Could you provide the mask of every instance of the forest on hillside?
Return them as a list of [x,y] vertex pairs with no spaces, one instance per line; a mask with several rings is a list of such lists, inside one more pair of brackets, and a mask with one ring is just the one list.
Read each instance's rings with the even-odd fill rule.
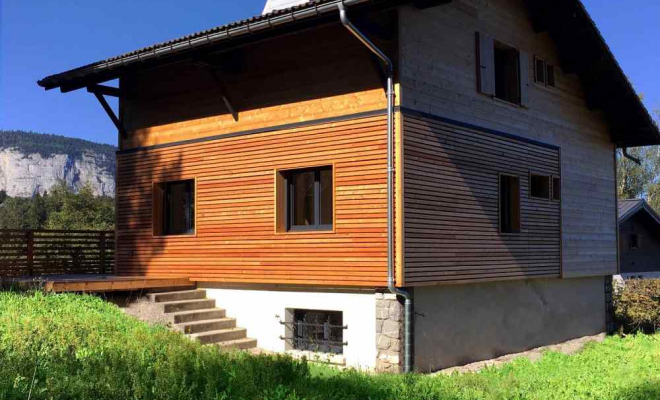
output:
[[39,154],[44,158],[49,157],[54,154],[67,154],[76,159],[80,159],[85,152],[90,151],[105,156],[106,164],[100,166],[114,172],[114,161],[117,148],[111,145],[91,142],[86,140],[50,134],[46,134],[17,130],[0,130],[0,148],[13,148],[25,154]]
[[0,229],[50,229],[73,230],[114,230],[115,220],[114,198],[109,197],[95,197],[91,186],[87,185],[82,188],[76,193],[63,182],[60,182],[43,195],[37,194],[28,198],[8,197],[5,191],[0,191]]

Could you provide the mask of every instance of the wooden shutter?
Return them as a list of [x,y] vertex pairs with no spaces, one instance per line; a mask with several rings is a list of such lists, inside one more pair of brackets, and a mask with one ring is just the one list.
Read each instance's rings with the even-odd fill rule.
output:
[[495,95],[495,79],[494,56],[494,42],[493,38],[486,34],[477,31],[476,36],[477,58],[477,73],[478,89],[481,93],[492,96]]
[[520,104],[525,107],[529,107],[529,94],[530,78],[529,74],[530,70],[530,55],[524,52],[519,52],[520,72]]

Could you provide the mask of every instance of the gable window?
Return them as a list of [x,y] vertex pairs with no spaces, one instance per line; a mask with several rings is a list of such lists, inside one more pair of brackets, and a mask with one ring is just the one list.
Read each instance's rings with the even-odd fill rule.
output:
[[478,86],[479,92],[510,103],[524,106],[528,106],[529,102],[528,88],[530,60],[528,55],[511,46],[496,40],[486,34],[479,32],[477,34]]
[[535,57],[534,61],[535,67],[535,82],[543,85],[551,87],[555,87],[555,70],[553,65],[547,63],[545,60]]
[[561,199],[561,179],[558,177],[553,177],[552,184],[552,188],[553,200],[558,201],[562,200]]
[[544,175],[530,174],[530,197],[544,199],[550,199],[550,177]]
[[504,175],[500,175],[499,182],[499,201],[500,233],[520,233],[521,229],[521,213],[520,190],[520,180],[518,176]]
[[639,236],[636,234],[630,234],[629,243],[629,249],[631,250],[635,250],[639,249]]
[[195,180],[182,180],[176,181],[155,183],[153,189],[153,207],[152,211],[153,227],[153,234],[157,236],[178,235],[187,235],[194,234],[195,230]]
[[331,166],[287,171],[283,172],[285,191],[284,197],[286,218],[286,231],[320,230],[333,230],[333,171]]

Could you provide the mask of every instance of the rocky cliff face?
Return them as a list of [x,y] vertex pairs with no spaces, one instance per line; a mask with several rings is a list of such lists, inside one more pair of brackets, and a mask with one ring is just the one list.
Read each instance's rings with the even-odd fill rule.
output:
[[38,192],[42,194],[47,191],[60,180],[76,190],[90,182],[96,195],[114,196],[115,190],[115,176],[114,159],[109,159],[108,155],[96,153],[90,150],[82,152],[80,156],[75,156],[64,154],[52,154],[45,156],[38,154],[25,154],[15,148],[0,148],[0,190],[5,190],[10,197],[28,197]]

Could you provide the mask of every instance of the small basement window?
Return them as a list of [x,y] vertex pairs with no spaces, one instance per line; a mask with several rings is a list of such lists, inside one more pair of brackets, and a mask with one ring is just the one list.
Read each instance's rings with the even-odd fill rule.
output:
[[521,213],[520,190],[520,181],[519,177],[507,175],[500,175],[499,184],[499,201],[500,223],[500,233],[520,233],[521,229]]
[[561,179],[558,177],[553,177],[552,186],[553,200],[558,201],[562,200],[561,199]]
[[293,349],[325,353],[343,354],[343,348],[344,344],[343,335],[345,327],[343,324],[343,313],[340,311],[328,311],[314,310],[297,309],[293,310],[292,343]]
[[283,171],[282,175],[285,195],[277,200],[285,203],[283,208],[287,231],[324,230],[333,230],[333,171],[331,166],[315,168],[297,170]]
[[178,181],[154,183],[153,192],[153,234],[156,236],[179,235],[185,235],[194,234],[195,230],[195,180],[182,180]]
[[520,93],[520,71],[519,52],[517,49],[497,41],[495,41],[494,50],[495,92],[495,97],[507,101],[511,103],[520,104],[521,100]]
[[530,174],[530,197],[537,198],[546,199],[550,199],[550,177],[542,175]]

